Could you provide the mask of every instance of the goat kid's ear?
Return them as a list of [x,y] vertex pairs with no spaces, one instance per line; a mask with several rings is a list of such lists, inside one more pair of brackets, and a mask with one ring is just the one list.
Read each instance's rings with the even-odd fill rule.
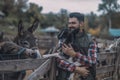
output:
[[35,19],[35,20],[30,28],[28,28],[28,31],[32,33],[36,30],[39,24],[39,20],[37,19]]
[[18,24],[18,35],[23,35],[24,29],[22,22],[22,20],[20,20]]

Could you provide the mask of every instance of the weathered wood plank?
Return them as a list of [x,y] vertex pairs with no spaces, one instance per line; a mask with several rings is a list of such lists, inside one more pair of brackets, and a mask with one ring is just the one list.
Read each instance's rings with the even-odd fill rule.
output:
[[13,60],[8,60],[0,61],[0,71],[18,71],[23,70],[36,69],[37,68],[44,63],[47,59],[48,58],[43,58],[45,59],[27,59]]
[[[114,65],[110,65],[112,66],[106,66],[98,67],[96,71],[98,75],[99,74],[103,74],[109,72],[114,71],[115,68]],[[120,65],[119,63],[119,67],[120,69]]]
[[113,79],[116,80],[118,80],[120,75],[119,71],[120,69],[119,65],[120,57],[120,47],[118,47],[116,48],[117,52],[115,64],[115,67],[113,75]]
[[112,80],[112,77],[108,77],[103,79],[101,80]]
[[110,53],[106,52],[103,52],[98,54],[99,60],[103,60],[108,58],[108,56],[110,56],[114,58],[115,58],[115,52],[110,52],[112,53],[108,52]]
[[51,66],[51,61],[53,60],[49,59],[47,60],[39,67],[31,74],[29,75],[27,80],[36,80],[43,76],[43,75],[47,73]]

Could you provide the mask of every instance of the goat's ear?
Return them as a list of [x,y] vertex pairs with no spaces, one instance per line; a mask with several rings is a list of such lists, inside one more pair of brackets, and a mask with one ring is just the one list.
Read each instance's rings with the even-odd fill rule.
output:
[[36,30],[39,24],[39,20],[37,19],[35,19],[35,20],[30,28],[28,28],[28,31],[32,33]]
[[18,24],[18,35],[23,35],[24,29],[22,22],[22,20],[20,20]]

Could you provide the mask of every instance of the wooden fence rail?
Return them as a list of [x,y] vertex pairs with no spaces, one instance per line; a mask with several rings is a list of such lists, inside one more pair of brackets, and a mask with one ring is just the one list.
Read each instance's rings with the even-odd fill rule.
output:
[[[111,65],[109,66],[105,66],[97,68],[97,74],[104,74],[105,73],[114,71],[115,67],[115,65]],[[120,69],[120,65],[119,63],[119,67]]]
[[[50,68],[52,64],[51,65],[52,61],[51,59],[53,58],[43,58],[41,59],[28,59],[12,60],[6,60],[0,61],[0,72],[4,72],[17,71],[26,70],[30,70],[40,68],[40,71],[36,73],[40,74],[39,75],[39,76],[34,77],[34,79],[27,79],[30,80],[36,80],[36,78],[37,78],[44,75],[45,74],[47,73]],[[116,52],[107,53],[103,52],[97,55],[99,55],[99,60],[101,65],[99,66],[97,66],[97,74],[98,80],[109,80],[107,79],[116,80],[111,78],[113,78],[113,74],[115,70],[116,66],[115,64],[116,58]],[[103,60],[105,63],[105,65],[101,64],[102,62]],[[120,69],[120,62],[119,65],[117,69]],[[52,78],[48,80],[53,80]],[[120,74],[118,74],[119,75],[120,77]]]
[[18,60],[8,60],[0,61],[0,71],[19,71],[24,70],[35,69],[42,65],[47,59],[20,59]]

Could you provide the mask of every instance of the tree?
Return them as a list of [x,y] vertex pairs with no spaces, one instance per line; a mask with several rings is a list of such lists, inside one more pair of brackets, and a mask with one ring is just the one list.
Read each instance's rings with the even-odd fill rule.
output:
[[28,10],[26,12],[26,16],[27,16],[29,21],[33,21],[35,17],[36,18],[37,18],[41,20],[43,19],[43,17],[41,13],[41,12],[43,8],[42,6],[39,7],[38,5],[34,3],[30,3]]
[[28,0],[17,0],[15,1],[14,14],[15,12],[18,18],[24,17],[23,16],[26,9],[27,11],[27,4]]
[[45,28],[49,26],[57,26],[55,25],[58,21],[58,16],[55,14],[51,12],[47,14],[44,14],[44,20],[41,25],[43,29],[44,28]]
[[0,3],[0,11],[1,11],[4,5],[4,0],[1,0]]
[[67,10],[63,9],[61,9],[59,13],[56,14],[56,13],[51,12],[47,14],[44,14],[44,20],[43,20],[41,25],[43,29],[44,28],[50,26],[54,26],[60,29],[67,26],[66,23],[67,25],[67,21],[68,15]]
[[4,3],[2,0],[3,5],[2,6],[2,10],[5,14],[7,17],[11,11],[12,13],[13,7],[14,9],[14,4],[15,0],[4,0]]
[[68,11],[65,9],[61,9],[58,15],[59,15],[59,19],[61,19],[59,21],[61,25],[59,27],[60,29],[67,26],[67,23],[68,19],[67,21],[68,17]]
[[88,24],[90,28],[97,28],[99,24],[97,19],[97,15],[92,12],[86,16],[88,20]]
[[109,28],[111,28],[111,23],[112,25],[111,21],[111,18],[112,14],[117,12],[120,11],[120,5],[116,2],[119,0],[102,0],[102,3],[100,4],[99,5],[98,11],[103,11],[103,14],[107,14],[108,16],[107,17],[109,25]]

